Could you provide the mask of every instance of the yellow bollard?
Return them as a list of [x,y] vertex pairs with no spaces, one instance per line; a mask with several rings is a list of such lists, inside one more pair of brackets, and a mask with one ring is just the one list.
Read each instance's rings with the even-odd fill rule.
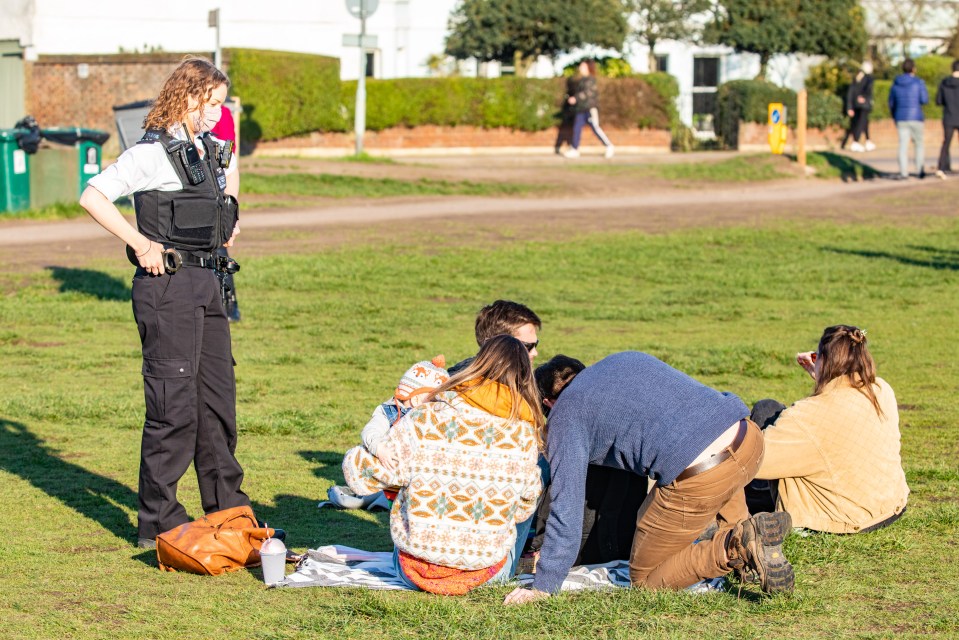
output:
[[769,126],[768,137],[768,141],[772,153],[777,154],[782,154],[785,149],[788,131],[787,124],[786,107],[781,103],[770,103],[768,106],[768,122]]

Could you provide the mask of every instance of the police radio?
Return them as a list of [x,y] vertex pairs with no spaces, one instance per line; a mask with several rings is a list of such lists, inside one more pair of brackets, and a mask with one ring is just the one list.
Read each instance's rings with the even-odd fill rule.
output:
[[[197,185],[203,182],[206,177],[203,167],[203,163],[196,147],[192,140],[188,140],[179,148],[180,159],[182,164],[185,168],[191,185]],[[184,125],[184,130],[188,130]]]

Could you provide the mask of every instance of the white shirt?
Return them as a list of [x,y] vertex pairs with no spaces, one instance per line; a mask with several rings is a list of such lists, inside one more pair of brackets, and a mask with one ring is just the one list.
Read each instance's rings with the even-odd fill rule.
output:
[[[168,157],[164,144],[160,141],[152,143],[136,144],[124,151],[114,163],[89,180],[88,184],[95,188],[111,201],[143,191],[175,191],[182,190],[184,186]],[[181,126],[169,132],[176,139],[187,140]],[[224,171],[228,175],[238,170],[237,161],[235,154],[231,158],[230,167]],[[202,144],[197,144],[197,149],[201,156],[206,153]]]

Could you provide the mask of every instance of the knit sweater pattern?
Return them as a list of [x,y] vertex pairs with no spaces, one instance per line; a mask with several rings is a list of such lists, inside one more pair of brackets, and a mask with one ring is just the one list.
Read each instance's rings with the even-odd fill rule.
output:
[[653,478],[659,485],[668,485],[729,427],[749,414],[749,410],[737,396],[712,389],[650,355],[638,352],[624,352],[609,356],[579,373],[562,393],[549,414],[546,455],[549,461],[552,479],[550,488],[551,510],[533,588],[552,593],[558,591],[578,553],[581,536],[586,475],[589,464],[613,467]]
[[383,443],[393,447],[400,462],[395,469],[388,469],[364,447],[355,447],[346,453],[343,464],[345,481],[357,493],[363,495],[392,487],[400,488],[390,514],[390,530],[395,546],[406,553],[431,563],[464,570],[483,569],[503,560],[514,544],[516,533],[515,522],[524,520],[532,514],[542,487],[537,461],[538,454],[532,425],[524,420],[504,418],[479,409],[454,392],[446,392],[436,401],[424,404],[411,411],[392,427]]

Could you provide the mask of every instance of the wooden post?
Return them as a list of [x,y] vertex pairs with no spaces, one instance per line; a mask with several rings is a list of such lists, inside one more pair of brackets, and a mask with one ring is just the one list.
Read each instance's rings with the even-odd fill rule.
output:
[[797,160],[800,166],[806,168],[806,140],[807,118],[807,91],[803,89],[798,92],[797,99],[797,129],[796,133],[797,149]]

